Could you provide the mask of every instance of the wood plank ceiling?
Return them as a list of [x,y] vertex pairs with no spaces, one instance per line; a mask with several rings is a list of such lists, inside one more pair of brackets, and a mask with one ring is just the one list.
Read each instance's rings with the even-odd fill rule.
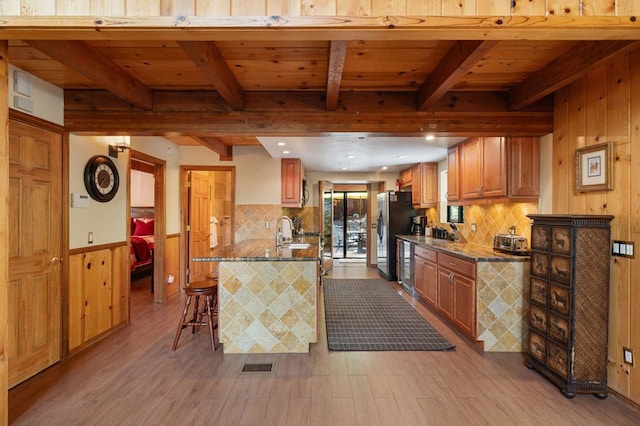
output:
[[438,40],[357,38],[355,33],[336,41],[331,32],[319,32],[306,39],[287,39],[267,36],[273,32],[264,31],[265,37],[243,38],[242,34],[223,40],[168,40],[163,36],[136,39],[119,37],[66,40],[55,39],[10,40],[8,62],[65,90],[65,122],[69,131],[98,134],[164,135],[179,144],[201,144],[220,154],[222,159],[230,159],[234,145],[260,145],[255,136],[298,135],[321,135],[340,133],[417,136],[429,133],[440,136],[505,135],[542,135],[552,131],[553,120],[552,103],[549,95],[613,56],[637,47],[636,41],[616,40],[585,41],[575,40]]

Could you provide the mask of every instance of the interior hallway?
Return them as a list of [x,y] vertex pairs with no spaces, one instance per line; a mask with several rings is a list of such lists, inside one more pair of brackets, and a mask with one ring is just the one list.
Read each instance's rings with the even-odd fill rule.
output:
[[[9,396],[10,423],[18,425],[158,424],[255,425],[456,425],[460,424],[503,425],[634,425],[640,423],[640,413],[613,395],[602,401],[590,395],[579,395],[570,400],[564,397],[555,386],[523,365],[524,354],[481,354],[423,306],[412,301],[420,313],[458,348],[452,352],[328,352],[323,326],[319,342],[313,345],[309,354],[253,355],[223,355],[221,349],[212,354],[206,330],[195,334],[183,333],[177,352],[170,351],[182,304],[181,296],[175,295],[164,305],[155,305],[149,291],[134,291],[132,297],[131,324],[62,364],[57,365],[11,390]],[[329,278],[380,278],[376,269],[367,268],[361,263],[337,263]],[[273,362],[273,373],[240,373],[245,362]],[[389,283],[408,299],[395,284]]]

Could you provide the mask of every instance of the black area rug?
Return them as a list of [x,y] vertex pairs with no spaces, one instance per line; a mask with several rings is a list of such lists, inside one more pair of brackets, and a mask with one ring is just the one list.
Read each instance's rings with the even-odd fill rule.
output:
[[382,279],[325,279],[323,283],[325,312],[328,346],[330,350],[341,351],[440,351],[451,350],[455,348],[442,336],[404,299]]

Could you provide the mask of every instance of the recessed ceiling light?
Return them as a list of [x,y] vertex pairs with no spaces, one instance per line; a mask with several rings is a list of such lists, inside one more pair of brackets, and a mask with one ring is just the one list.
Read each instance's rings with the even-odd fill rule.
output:
[[349,159],[352,159],[356,157],[353,155],[347,155],[348,160]]
[[278,142],[277,145],[280,146],[285,146],[286,144],[286,142]]
[[386,170],[389,168],[387,166],[383,166],[382,169],[382,170]]
[[344,171],[348,169],[346,167],[342,167],[344,168],[342,168],[340,169]]
[[286,150],[282,151],[282,154],[290,154],[290,151]]
[[397,158],[400,159],[404,159],[405,157],[405,155],[398,155]]
[[429,140],[428,141],[436,139],[435,138],[435,136],[433,135],[427,135],[425,138],[425,140]]

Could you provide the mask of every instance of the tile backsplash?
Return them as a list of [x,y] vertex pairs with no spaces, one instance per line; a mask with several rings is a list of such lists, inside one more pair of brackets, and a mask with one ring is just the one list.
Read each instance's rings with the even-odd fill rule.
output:
[[[464,224],[457,224],[459,236],[461,242],[486,246],[492,246],[494,234],[507,233],[510,226],[515,226],[515,233],[526,237],[530,242],[531,232],[531,221],[526,215],[538,213],[538,203],[511,203],[509,204],[494,204],[465,206],[464,215]],[[449,225],[439,223],[439,212],[435,207],[427,210],[428,221],[436,226],[442,226],[449,230]],[[472,226],[475,222],[477,232],[472,232]]]
[[[291,218],[298,216],[302,218],[302,228],[306,231],[317,231],[317,227],[315,217],[317,208],[311,207],[307,207],[299,209],[287,208],[283,208],[279,205],[236,205],[236,226],[235,241],[238,242],[251,239],[265,239],[274,238],[276,221],[281,215],[286,215]],[[265,228],[265,222],[269,222],[269,228]]]

